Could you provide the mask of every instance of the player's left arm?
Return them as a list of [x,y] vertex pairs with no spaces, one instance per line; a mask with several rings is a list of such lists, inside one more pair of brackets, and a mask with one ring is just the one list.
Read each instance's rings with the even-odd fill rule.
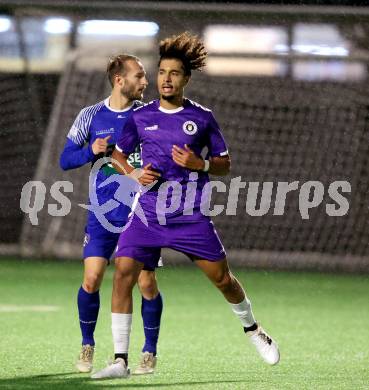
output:
[[209,112],[207,127],[206,128],[208,137],[207,144],[209,151],[207,161],[198,156],[186,145],[182,149],[175,144],[172,149],[172,158],[178,165],[192,170],[203,171],[219,176],[226,176],[230,171],[231,163],[226,144],[218,124],[211,112]]
[[[230,172],[231,166],[231,161],[229,155],[225,155],[227,156],[211,157],[210,156],[209,162],[209,166],[208,173],[218,176],[226,176]],[[205,165],[205,160],[204,163]]]
[[137,180],[143,185],[147,185],[153,183],[160,175],[158,172],[151,170],[151,162],[141,169],[136,169],[128,163],[128,159],[129,155],[134,152],[140,140],[136,124],[134,119],[134,115],[132,114],[125,124],[121,134],[115,146],[112,156],[112,164],[118,172],[124,175],[128,175]]
[[[198,156],[186,145],[185,145],[184,149],[176,145],[173,145],[172,152],[172,157],[175,162],[179,165],[186,168],[190,169],[194,171],[204,171],[206,164],[205,160]],[[227,175],[230,171],[230,158],[228,154],[224,156],[211,156],[208,161],[209,161],[209,166],[207,172],[211,174],[219,176],[223,176]]]

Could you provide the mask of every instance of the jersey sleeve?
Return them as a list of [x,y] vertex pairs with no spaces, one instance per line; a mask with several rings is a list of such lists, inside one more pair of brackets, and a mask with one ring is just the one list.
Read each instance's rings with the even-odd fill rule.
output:
[[67,138],[64,148],[60,156],[59,163],[60,167],[64,170],[74,169],[93,161],[95,157],[93,153],[91,145],[85,146],[87,147],[80,146],[76,144],[71,140]]
[[222,134],[219,126],[212,113],[211,112],[207,128],[208,132],[208,142],[209,156],[213,157],[226,156],[228,155],[227,145]]
[[68,133],[65,145],[59,159],[60,167],[64,170],[73,169],[82,166],[87,163],[92,162],[95,156],[94,156],[91,145],[85,146],[89,139],[89,128],[92,117],[89,109],[83,109],[77,116],[73,124]]
[[88,109],[84,108],[86,109],[82,109],[76,118],[69,131],[67,137],[69,139],[77,145],[82,146],[88,141],[89,137],[89,128],[91,121],[92,117]]
[[128,119],[125,124],[118,140],[115,147],[119,152],[123,153],[127,156],[134,152],[136,148],[139,144],[139,136],[137,127],[135,121],[133,117],[135,115],[131,115]]

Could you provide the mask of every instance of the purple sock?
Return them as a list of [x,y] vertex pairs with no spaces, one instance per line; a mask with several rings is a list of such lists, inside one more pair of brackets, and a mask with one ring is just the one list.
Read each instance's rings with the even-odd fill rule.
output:
[[145,337],[145,343],[143,347],[142,352],[148,352],[152,353],[156,355],[156,350],[158,339],[160,327],[160,323],[163,306],[162,298],[160,292],[155,299],[150,300],[146,300],[143,296],[142,301],[141,311],[143,322]]
[[98,316],[100,304],[100,300],[99,291],[93,293],[89,293],[84,290],[82,286],[81,286],[78,292],[78,297],[77,299],[79,315],[80,326],[82,335],[82,345],[90,344],[91,346],[95,345],[94,337],[93,336]]

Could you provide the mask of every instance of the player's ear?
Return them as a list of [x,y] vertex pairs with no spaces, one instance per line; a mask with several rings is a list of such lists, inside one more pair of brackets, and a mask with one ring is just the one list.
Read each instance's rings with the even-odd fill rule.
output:
[[190,80],[191,76],[190,75],[186,75],[184,78],[184,86],[186,86]]
[[118,84],[121,88],[123,86],[124,82],[124,78],[121,76],[123,75],[117,74],[114,77],[114,84]]

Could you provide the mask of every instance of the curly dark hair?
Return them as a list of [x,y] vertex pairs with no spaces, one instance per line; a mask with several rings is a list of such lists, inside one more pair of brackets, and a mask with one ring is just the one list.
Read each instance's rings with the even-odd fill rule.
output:
[[197,70],[201,71],[205,65],[205,61],[208,53],[206,51],[203,43],[197,35],[192,35],[190,32],[186,31],[178,35],[174,35],[161,41],[159,45],[159,56],[160,54],[159,66],[163,59],[178,59],[182,61],[186,75],[191,75],[191,70]]

